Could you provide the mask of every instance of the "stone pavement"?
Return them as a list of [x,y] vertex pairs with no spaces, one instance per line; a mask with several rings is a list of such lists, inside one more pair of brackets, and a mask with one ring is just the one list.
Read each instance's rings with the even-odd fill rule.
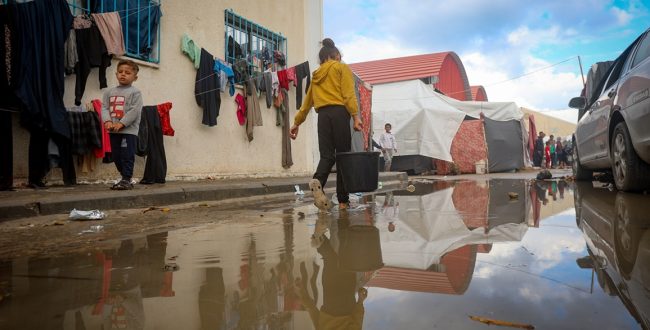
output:
[[[206,201],[218,201],[244,197],[266,196],[271,194],[288,193],[294,192],[296,183],[310,197],[309,189],[306,183],[312,178],[308,177],[288,177],[284,178],[265,178],[224,180],[170,181],[165,184],[143,185],[136,184],[134,190],[120,191],[109,190],[110,184],[82,184],[71,187],[55,186],[36,190],[24,188],[11,192],[0,192],[0,222],[8,220],[42,215],[61,214],[69,213],[73,208],[80,210],[90,210],[94,209],[105,210],[140,208]],[[381,172],[378,179],[386,187],[398,187],[407,183],[408,177],[405,173],[397,172]],[[331,174],[325,190],[329,192],[335,192],[336,174]]]

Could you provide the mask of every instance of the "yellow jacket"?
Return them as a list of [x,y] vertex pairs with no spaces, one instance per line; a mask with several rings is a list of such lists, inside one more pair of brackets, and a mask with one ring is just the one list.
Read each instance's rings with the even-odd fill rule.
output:
[[299,125],[305,121],[307,115],[313,106],[317,112],[319,108],[329,105],[343,105],[352,117],[358,113],[358,109],[355,91],[355,84],[352,72],[346,64],[333,60],[329,60],[324,63],[313,73],[313,77],[302,105],[295,117],[294,124]]

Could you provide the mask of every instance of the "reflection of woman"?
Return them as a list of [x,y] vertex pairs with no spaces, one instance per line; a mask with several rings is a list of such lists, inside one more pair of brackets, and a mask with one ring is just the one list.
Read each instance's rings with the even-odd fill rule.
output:
[[[362,329],[364,310],[363,303],[368,295],[365,288],[356,289],[357,282],[356,273],[342,270],[339,266],[339,258],[338,254],[327,237],[321,234],[314,238],[317,250],[323,259],[324,264],[322,277],[323,291],[323,304],[319,310],[313,298],[308,294],[304,281],[296,280],[298,291],[302,303],[309,313],[315,329]],[[339,227],[350,224],[345,222],[339,221]],[[354,296],[358,292],[358,299]]]

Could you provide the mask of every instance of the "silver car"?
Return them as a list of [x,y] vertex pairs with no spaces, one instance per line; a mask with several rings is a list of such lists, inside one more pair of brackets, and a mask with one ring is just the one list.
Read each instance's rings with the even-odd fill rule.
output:
[[582,97],[573,98],[568,105],[580,110],[579,119],[574,136],[573,161],[574,174],[577,180],[591,180],[593,171],[612,171],[617,189],[624,191],[638,191],[650,189],[650,28],[637,38],[613,63],[602,80],[595,84],[593,96],[589,99]]

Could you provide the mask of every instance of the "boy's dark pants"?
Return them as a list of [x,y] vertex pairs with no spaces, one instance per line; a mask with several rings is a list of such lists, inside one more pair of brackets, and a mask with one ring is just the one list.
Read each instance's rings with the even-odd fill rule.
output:
[[126,134],[119,134],[111,133],[110,137],[112,156],[117,169],[120,173],[123,180],[130,181],[132,177],[134,166],[137,137],[136,135]]
[[[340,152],[349,152],[351,147],[350,116],[345,107],[340,105],[320,107],[318,114],[318,139],[320,155],[320,160],[313,178],[318,179],[324,188],[331,170],[335,162],[335,153]],[[337,198],[340,203],[347,203],[349,200],[348,192],[344,188],[342,175],[340,169],[337,168]]]

